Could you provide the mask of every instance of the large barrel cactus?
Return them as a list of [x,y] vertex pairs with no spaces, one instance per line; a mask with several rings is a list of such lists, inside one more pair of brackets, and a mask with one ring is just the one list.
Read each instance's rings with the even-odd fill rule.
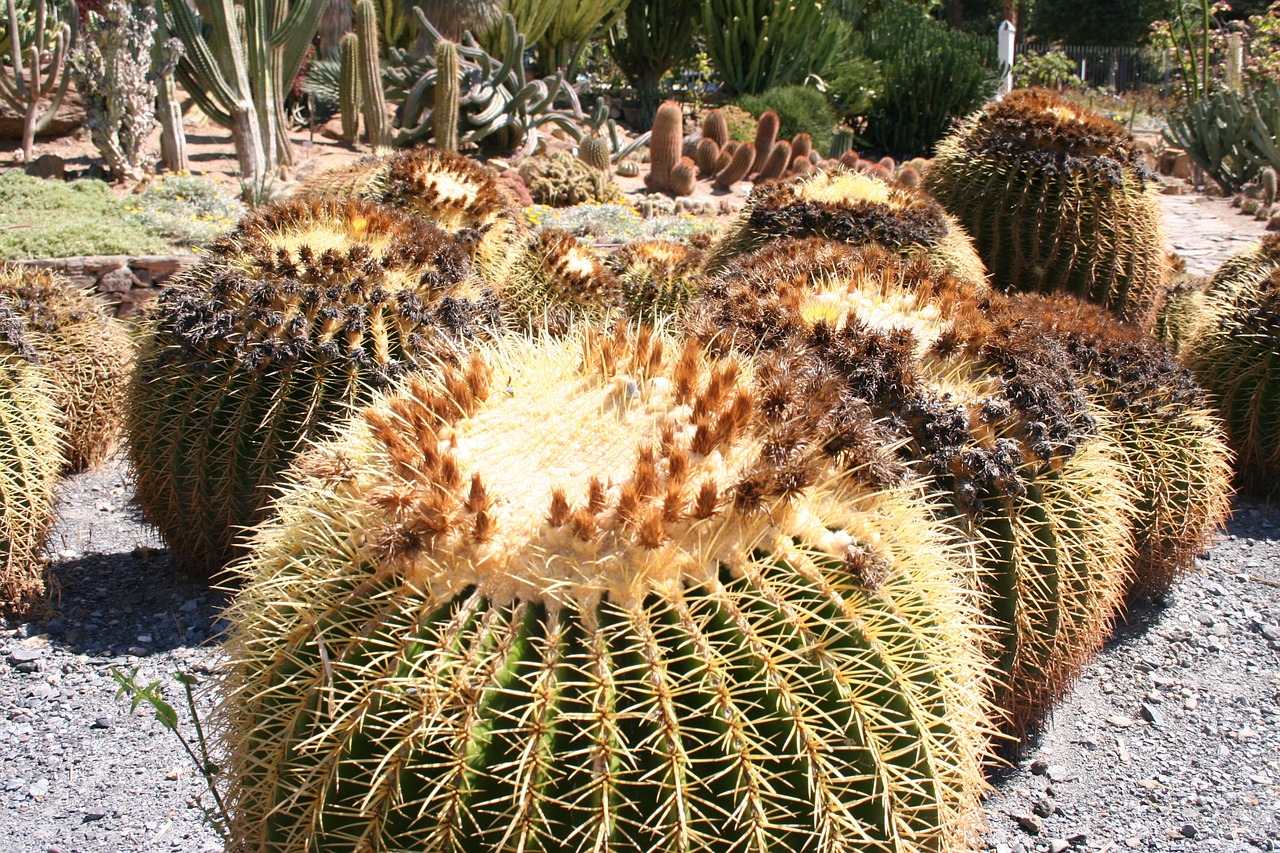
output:
[[733,259],[779,239],[816,237],[853,246],[875,245],[892,250],[908,258],[925,257],[939,270],[979,286],[986,282],[986,269],[961,225],[926,193],[863,173],[839,170],[831,173],[818,172],[809,177],[783,182],[767,182],[754,189],[739,217],[731,223],[709,251],[703,269],[710,274],[725,268]]
[[[1008,730],[1021,737],[1036,727],[1107,636],[1130,577],[1132,504],[1122,455],[1070,370],[1066,353],[1029,324],[992,319],[986,308],[988,295],[972,284],[939,273],[925,256],[909,262],[882,248],[857,249],[812,240],[779,242],[741,259],[704,285],[704,297],[688,319],[695,337],[736,351],[775,353],[786,361],[778,394],[805,394],[803,378],[815,372],[841,377],[842,389],[829,404],[837,411],[863,410],[885,446],[900,447],[896,462],[934,478],[949,500],[946,516],[973,542],[975,586],[982,588],[998,680],[994,694]],[[885,460],[868,460],[868,466],[890,471]]]
[[489,168],[456,153],[423,148],[399,151],[386,157],[367,157],[349,165],[317,174],[300,183],[294,197],[311,199],[356,198],[388,205],[427,220],[460,239],[466,245],[478,276],[491,287],[503,286],[520,254],[527,235],[527,226],[514,196],[503,186]]
[[439,375],[418,374],[354,419],[345,433],[304,456],[244,569],[248,582],[231,609],[229,692],[223,719],[230,762],[233,846],[244,851],[604,851],[917,851],[965,848],[981,783],[982,709],[975,615],[957,581],[956,553],[913,488],[872,488],[846,458],[815,452],[810,438],[844,430],[841,416],[812,405],[769,418],[767,364],[709,358],[696,346],[624,328],[605,334],[578,331],[534,343],[512,338]]
[[690,243],[667,240],[639,240],[625,244],[611,254],[605,262],[620,282],[623,303],[629,316],[652,322],[665,316],[680,312],[697,294],[697,279],[705,253],[703,249]]
[[1123,126],[1092,113],[1050,91],[1018,90],[970,117],[940,143],[925,175],[925,187],[967,228],[997,287],[1013,290],[1072,293],[1106,307],[1149,330],[1162,302],[1169,272],[1154,175],[1145,165],[1131,135]]
[[54,493],[62,452],[60,432],[52,388],[39,364],[20,316],[0,297],[0,615],[25,616],[43,607],[44,584],[40,550],[52,520]]
[[304,446],[374,392],[421,365],[456,358],[461,343],[496,326],[496,300],[474,280],[465,250],[450,236],[429,223],[362,201],[289,201],[255,212],[213,247],[208,258],[162,295],[152,313],[139,359],[128,416],[130,453],[137,480],[137,496],[146,518],[158,527],[180,561],[192,571],[214,573],[230,559],[241,527],[261,521],[275,478]]
[[22,316],[24,323],[38,334],[39,354],[52,384],[64,439],[66,469],[73,471],[94,467],[107,459],[116,449],[123,432],[124,410],[134,353],[134,345],[122,323],[114,318],[99,300],[61,276],[42,270],[14,267],[0,271],[0,297]]
[[1216,271],[1204,295],[1195,332],[1183,345],[1181,359],[1213,396],[1226,427],[1229,442],[1237,457],[1237,484],[1244,489],[1274,494],[1280,479],[1280,233],[1232,256]]
[[1231,456],[1224,431],[1204,392],[1164,345],[1105,311],[1068,296],[1047,297],[1026,295],[1012,299],[1007,309],[1059,344],[1069,357],[1069,365],[1096,403],[1111,414],[1104,422],[1127,459],[1126,471],[1136,494],[1134,583],[1131,598],[1163,598],[1177,578],[1193,568],[1193,557],[1207,549],[1230,509]]

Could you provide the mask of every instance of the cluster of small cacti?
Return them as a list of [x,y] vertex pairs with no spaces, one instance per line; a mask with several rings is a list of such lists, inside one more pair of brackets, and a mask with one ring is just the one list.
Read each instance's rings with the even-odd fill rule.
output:
[[519,165],[519,171],[534,202],[554,207],[570,206],[586,202],[608,203],[622,200],[621,191],[605,172],[566,152],[555,152],[549,155],[525,158]]

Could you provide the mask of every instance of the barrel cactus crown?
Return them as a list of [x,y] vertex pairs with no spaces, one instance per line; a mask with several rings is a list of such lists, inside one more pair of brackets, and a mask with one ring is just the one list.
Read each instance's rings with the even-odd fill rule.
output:
[[1149,330],[1160,308],[1169,273],[1154,174],[1145,166],[1129,132],[1123,126],[1092,113],[1049,91],[1034,89],[1016,91],[966,120],[941,143],[925,175],[925,187],[967,228],[997,287],[1013,290],[1071,293],[1109,308],[1122,317]]
[[38,333],[39,355],[54,390],[54,401],[60,413],[59,424],[63,433],[67,469],[77,471],[101,464],[117,449],[123,430],[124,410],[135,347],[122,323],[115,319],[99,300],[61,276],[42,270],[15,267],[0,271],[0,297],[21,316],[26,326]]
[[666,240],[640,240],[625,244],[609,256],[606,262],[616,275],[620,283],[623,301],[629,316],[651,322],[668,315],[679,313],[698,292],[697,281],[705,250],[689,243]]
[[0,296],[0,615],[27,616],[43,607],[44,582],[40,548],[52,522],[55,488],[63,449],[52,387],[39,363],[30,339],[20,315]]
[[891,472],[893,462],[933,478],[951,505],[944,512],[974,544],[974,582],[983,589],[998,681],[994,695],[1009,730],[1020,737],[1036,727],[1107,636],[1130,576],[1132,495],[1119,471],[1124,456],[1097,422],[1105,413],[1094,410],[1067,365],[1066,353],[1027,325],[997,320],[986,308],[987,295],[973,285],[939,274],[925,258],[908,261],[880,248],[855,249],[816,241],[784,241],[745,257],[703,285],[705,294],[688,321],[695,337],[736,351],[776,353],[787,362],[780,372],[792,385],[813,371],[841,377],[837,410],[862,410],[881,435],[881,446],[899,447],[896,460],[880,460],[871,468]]
[[340,437],[300,459],[275,523],[263,527],[232,613],[230,691],[224,721],[231,761],[234,842],[243,850],[780,850],[943,850],[964,845],[981,783],[981,675],[967,597],[956,583],[955,551],[913,489],[871,489],[840,460],[810,451],[807,434],[762,416],[756,367],[639,328],[485,346],[469,364],[413,378],[363,412]]
[[265,491],[301,448],[356,404],[418,366],[455,357],[462,343],[497,327],[497,300],[474,280],[464,247],[434,225],[363,201],[288,201],[251,215],[214,246],[208,258],[160,297],[151,317],[132,388],[128,427],[138,498],[147,519],[157,526],[181,562],[191,570],[212,574],[230,559],[241,527],[259,522],[270,495]]
[[1122,470],[1129,474],[1136,495],[1134,524],[1136,551],[1131,598],[1163,597],[1181,575],[1194,569],[1194,557],[1208,548],[1230,509],[1231,455],[1221,423],[1211,409],[1207,394],[1165,346],[1106,311],[1069,296],[1023,295],[1012,300],[1007,308],[1059,345],[1069,358],[1068,364],[1097,404],[1111,414],[1104,422],[1128,461]]
[[567,231],[553,228],[542,228],[529,241],[527,247],[517,262],[507,285],[502,291],[503,309],[511,325],[519,329],[542,329],[555,333],[564,333],[576,319],[603,320],[621,307],[621,289],[618,279],[593,250]]
[[368,157],[347,166],[315,175],[301,183],[294,197],[311,199],[354,198],[389,205],[430,222],[460,239],[467,246],[477,274],[490,286],[499,287],[506,281],[528,232],[516,200],[488,168],[456,153],[425,148],[400,151],[384,158]]
[[1273,494],[1280,479],[1280,359],[1280,233],[1229,258],[1214,275],[1204,295],[1201,317],[1193,334],[1185,343],[1180,357],[1212,395],[1225,424],[1230,445],[1237,455],[1237,484],[1243,489]]
[[738,219],[730,225],[709,252],[704,271],[711,274],[725,267],[734,258],[758,249],[773,239],[817,237],[854,246],[877,245],[900,253],[907,257],[926,256],[943,272],[979,285],[985,282],[986,270],[962,227],[927,193],[859,172],[839,170],[829,173],[820,171],[802,179],[766,183],[754,189]]

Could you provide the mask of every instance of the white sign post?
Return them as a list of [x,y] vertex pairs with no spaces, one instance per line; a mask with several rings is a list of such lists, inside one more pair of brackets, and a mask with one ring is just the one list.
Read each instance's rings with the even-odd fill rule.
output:
[[999,95],[1003,96],[1013,90],[1013,78],[1012,71],[1015,55],[1016,28],[1012,22],[1006,20],[999,25],[998,32],[998,59],[1004,68],[1004,72],[999,89]]

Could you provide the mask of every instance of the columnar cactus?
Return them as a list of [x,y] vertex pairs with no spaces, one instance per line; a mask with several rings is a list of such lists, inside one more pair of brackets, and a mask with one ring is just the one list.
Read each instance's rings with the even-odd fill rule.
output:
[[672,196],[681,197],[692,195],[696,188],[697,174],[697,165],[690,157],[681,157],[670,173],[668,179],[668,191]]
[[925,175],[925,187],[968,229],[997,286],[1004,289],[1072,293],[1103,306],[1149,330],[1159,310],[1169,274],[1154,175],[1145,166],[1129,132],[1124,127],[1085,110],[1052,92],[1021,89],[966,120],[941,143]]
[[705,137],[698,143],[695,154],[695,159],[700,175],[712,176],[718,171],[716,167],[721,151],[721,146],[712,138]]
[[677,102],[669,101],[662,104],[658,109],[651,134],[649,147],[650,153],[650,171],[645,180],[646,187],[653,191],[670,192],[671,171],[680,163],[682,149],[683,127],[683,114],[681,106]]
[[358,141],[362,100],[360,84],[359,53],[360,42],[355,33],[348,32],[340,41],[339,107],[341,125],[342,140],[353,144]]
[[696,346],[624,329],[485,348],[466,364],[409,382],[353,419],[344,434],[300,459],[275,521],[262,529],[230,617],[230,667],[222,725],[229,761],[232,847],[254,851],[531,850],[955,850],[966,843],[979,794],[983,673],[976,659],[975,614],[957,582],[956,551],[912,488],[871,488],[839,461],[811,452],[808,437],[842,425],[797,396],[787,419],[764,415],[768,388],[782,380],[743,360],[710,358]]
[[791,146],[789,142],[783,140],[775,143],[768,156],[761,165],[755,179],[758,183],[782,177],[791,162]]
[[190,570],[212,575],[234,557],[241,530],[262,520],[275,478],[310,441],[317,438],[350,409],[408,372],[458,357],[459,347],[497,327],[497,300],[473,278],[464,247],[435,226],[365,201],[288,201],[259,210],[214,245],[206,260],[158,298],[141,351],[128,412],[129,446],[143,515],[159,529],[181,563]]
[[770,155],[777,140],[777,136],[780,128],[780,119],[776,112],[767,109],[758,119],[756,134],[754,141],[756,156],[751,168],[751,173],[758,173]]
[[[35,136],[48,127],[66,94],[70,81],[69,52],[75,41],[79,14],[70,14],[65,22],[59,23],[59,4],[45,0],[33,0],[34,22],[29,30],[18,25],[16,0],[6,0],[7,63],[8,68],[0,79],[0,96],[8,107],[23,117],[21,148],[23,160],[30,160]],[[29,40],[22,38],[29,33]]]
[[749,142],[736,147],[733,151],[729,162],[721,167],[715,176],[713,183],[720,189],[731,189],[737,182],[746,178],[755,159],[755,146]]
[[718,109],[713,109],[704,117],[702,125],[702,138],[713,140],[721,148],[729,142],[729,132],[727,120],[723,112]]
[[1232,256],[1216,271],[1206,291],[1201,317],[1193,334],[1183,345],[1181,360],[1213,396],[1226,427],[1229,442],[1237,457],[1236,481],[1239,488],[1273,494],[1280,482],[1280,367],[1280,234],[1271,234],[1253,246]]
[[44,585],[41,546],[52,521],[55,489],[61,458],[60,433],[51,388],[30,344],[21,318],[0,300],[0,615],[26,616],[43,608]]
[[985,269],[963,228],[929,195],[858,172],[817,173],[800,181],[760,185],[754,189],[739,217],[726,228],[707,256],[706,271],[711,274],[725,267],[733,258],[756,250],[771,240],[815,236],[852,245],[878,245],[912,257],[924,254],[940,269],[975,284],[985,283]]
[[1133,505],[1122,450],[1099,424],[1107,412],[1092,406],[1070,370],[1066,352],[1024,324],[991,318],[985,307],[991,295],[973,283],[945,274],[923,256],[908,261],[880,247],[855,248],[813,238],[775,242],[702,283],[703,291],[687,322],[695,338],[726,349],[781,358],[779,395],[815,374],[838,378],[829,399],[815,398],[812,404],[828,413],[861,412],[860,428],[813,444],[835,453],[850,447],[882,448],[855,459],[862,469],[885,484],[899,481],[905,469],[930,477],[951,499],[942,511],[973,544],[973,582],[982,589],[997,685],[993,696],[1007,730],[1020,737],[1035,729],[1108,634],[1131,575]]
[[122,435],[129,376],[133,366],[134,345],[122,323],[114,318],[103,304],[65,278],[40,269],[14,267],[0,271],[0,300],[18,314],[35,337],[31,338],[40,361],[46,369],[58,415],[59,429],[64,436],[65,468],[73,472],[97,466],[113,454]]
[[434,105],[432,113],[434,144],[438,150],[457,153],[458,147],[458,135],[460,78],[461,72],[456,42],[442,39],[436,43],[435,59],[436,77],[434,88]]
[[381,73],[377,8],[372,0],[358,0],[355,6],[354,25],[359,44],[359,75],[362,109],[368,142],[375,148],[388,147],[391,142],[390,126]]
[[810,134],[802,132],[796,135],[792,140],[790,145],[792,159],[802,157],[807,159],[812,151],[812,139]]

